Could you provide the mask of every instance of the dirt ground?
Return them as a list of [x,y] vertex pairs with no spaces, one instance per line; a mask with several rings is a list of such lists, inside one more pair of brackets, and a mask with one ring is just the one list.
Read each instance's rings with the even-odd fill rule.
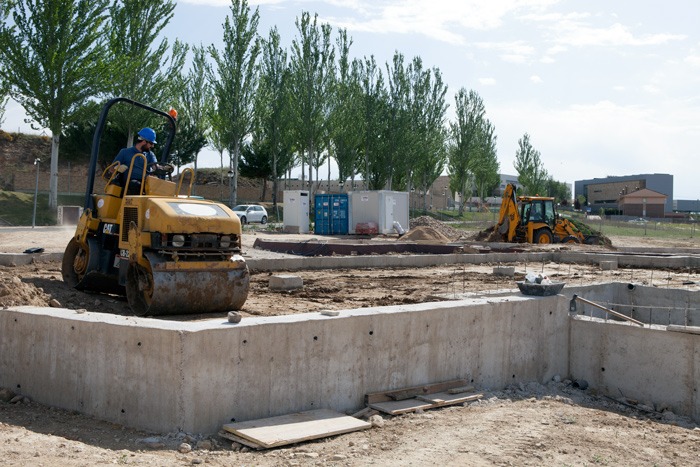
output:
[[[204,436],[181,433],[146,433],[41,405],[19,395],[0,393],[0,455],[5,465],[69,466],[114,464],[155,465],[354,465],[700,465],[700,429],[695,423],[645,401],[636,409],[589,390],[580,391],[561,375],[562,381],[534,382],[485,393],[483,400],[454,407],[395,417],[376,418],[373,429],[284,448],[256,453],[215,435]],[[247,317],[421,302],[435,299],[436,295],[498,289],[514,289],[514,279],[491,274],[494,264],[468,266],[438,267],[419,269],[386,269],[298,271],[304,282],[303,290],[281,293],[268,290],[269,273],[252,275],[250,295],[241,313]],[[59,262],[36,263],[28,266],[0,268],[0,307],[19,305],[58,306],[125,314],[131,314],[124,298],[78,292],[63,286]],[[528,271],[541,272],[570,284],[619,281],[698,289],[698,285],[682,285],[686,282],[700,283],[700,271],[625,269],[602,271],[593,265],[527,264],[515,264],[517,280]],[[0,252],[20,252],[31,247],[42,247],[47,252],[62,252],[74,230],[51,228],[0,228]],[[280,235],[250,230],[244,238],[245,255],[250,258],[284,256],[251,248],[256,237],[279,239]],[[700,247],[694,240],[672,243],[613,238],[613,245],[640,246]],[[192,447],[190,452],[178,452],[183,442]]]

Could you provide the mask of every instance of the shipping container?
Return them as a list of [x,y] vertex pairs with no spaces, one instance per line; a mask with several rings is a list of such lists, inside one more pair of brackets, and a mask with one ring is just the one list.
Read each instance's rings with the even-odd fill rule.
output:
[[348,204],[348,194],[317,194],[314,201],[315,211],[315,216],[314,233],[320,235],[344,235],[348,234],[348,219],[349,215]]

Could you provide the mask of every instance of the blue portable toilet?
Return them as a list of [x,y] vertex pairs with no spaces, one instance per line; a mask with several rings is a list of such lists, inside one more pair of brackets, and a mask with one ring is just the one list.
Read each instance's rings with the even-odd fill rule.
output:
[[331,235],[335,234],[342,235],[348,234],[348,215],[349,211],[348,206],[348,194],[317,194],[314,201],[315,213],[314,233],[318,235]]

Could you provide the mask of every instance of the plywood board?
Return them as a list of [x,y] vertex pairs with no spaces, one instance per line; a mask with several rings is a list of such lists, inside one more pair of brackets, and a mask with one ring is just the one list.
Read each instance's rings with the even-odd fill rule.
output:
[[420,395],[430,394],[448,390],[452,388],[462,387],[468,384],[468,380],[462,379],[455,380],[438,383],[399,389],[391,391],[387,391],[365,394],[365,401],[366,405],[370,405],[374,403],[406,399]]
[[222,430],[217,434],[224,438],[238,443],[251,448],[258,450],[263,449],[263,447],[251,441],[228,432],[223,430]]
[[370,423],[327,409],[320,409],[287,415],[224,425],[223,429],[237,436],[251,441],[263,447],[269,448],[361,430],[371,428]]
[[414,398],[410,399],[391,401],[379,402],[368,405],[373,409],[392,415],[397,415],[412,412],[421,409],[429,409],[434,405]]
[[430,395],[417,396],[417,399],[434,404],[436,406],[442,406],[456,404],[480,399],[484,394],[466,394],[462,393],[458,394],[452,394],[448,392],[438,392],[440,393],[428,394]]

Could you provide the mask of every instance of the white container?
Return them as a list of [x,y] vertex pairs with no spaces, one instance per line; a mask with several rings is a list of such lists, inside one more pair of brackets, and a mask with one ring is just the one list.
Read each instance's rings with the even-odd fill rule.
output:
[[77,225],[83,211],[83,207],[79,206],[65,206],[61,205],[63,206],[58,206],[57,221],[57,225]]
[[309,192],[301,190],[284,190],[283,195],[284,208],[283,219],[284,231],[290,233],[309,233]]
[[372,222],[378,224],[378,233],[383,234],[396,233],[393,222],[398,222],[405,232],[409,230],[409,193],[396,191],[380,190],[378,191],[361,191],[349,192],[349,233],[356,234],[356,224]]

